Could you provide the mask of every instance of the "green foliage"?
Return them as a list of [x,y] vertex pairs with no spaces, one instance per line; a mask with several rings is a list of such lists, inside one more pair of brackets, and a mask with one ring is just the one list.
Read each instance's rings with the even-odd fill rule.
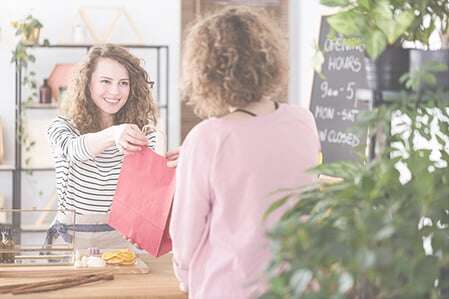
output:
[[[12,52],[11,63],[16,63],[17,67],[21,68],[23,77],[22,80],[22,87],[29,91],[29,96],[25,99],[21,99],[21,115],[20,128],[18,128],[17,137],[26,151],[30,151],[35,144],[35,141],[31,139],[28,133],[25,129],[26,115],[26,106],[34,102],[38,94],[37,90],[36,73],[29,68],[31,63],[35,63],[36,57],[28,52],[30,40],[32,37],[34,30],[39,29],[43,27],[42,23],[31,15],[28,15],[23,21],[13,21],[11,25],[16,29],[15,35],[24,37],[17,43],[15,48]],[[25,162],[26,166],[30,164],[30,159],[28,158]],[[49,46],[49,42],[47,39],[43,42]]]
[[430,86],[436,86],[437,82],[437,78],[434,73],[444,72],[448,70],[448,66],[444,64],[439,63],[431,61],[426,64],[419,70],[416,71],[416,72],[404,74],[400,79],[400,83],[405,84],[405,87],[414,91],[418,92],[423,85],[426,84]]
[[[273,256],[269,267],[270,287],[261,298],[280,298],[327,299],[331,298],[406,299],[440,298],[439,287],[449,285],[449,281],[439,281],[442,269],[449,269],[449,92],[440,91],[418,93],[402,93],[400,97],[391,102],[363,115],[363,125],[374,131],[380,127],[384,129],[387,137],[387,144],[377,159],[369,163],[339,162],[317,167],[314,172],[345,178],[341,183],[316,186],[303,191],[292,192],[286,197],[273,204],[268,213],[285,206],[289,207],[269,234]],[[415,90],[419,90],[419,74],[412,74],[403,80]],[[429,69],[438,70],[443,67],[432,65]]]
[[33,43],[38,41],[35,40],[36,36],[36,33],[38,36],[38,30],[39,30],[43,27],[42,23],[31,15],[28,15],[25,19],[18,21],[13,21],[11,24],[16,30],[15,36],[21,36],[23,37],[22,41],[24,42],[28,42]]
[[392,45],[402,40],[419,41],[428,46],[430,36],[436,28],[440,28],[442,33],[448,32],[448,26],[449,4],[447,0],[351,0],[344,1],[340,0],[320,0],[322,5],[341,8],[340,11],[328,17],[328,21],[331,27],[336,31],[347,37],[352,37],[360,39],[361,43],[365,45],[369,57],[375,59],[383,52],[387,45]]

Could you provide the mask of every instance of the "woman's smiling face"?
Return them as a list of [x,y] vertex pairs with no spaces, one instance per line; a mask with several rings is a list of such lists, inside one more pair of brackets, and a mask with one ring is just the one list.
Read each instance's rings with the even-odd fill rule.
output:
[[130,81],[128,72],[125,67],[115,60],[108,58],[100,58],[97,62],[94,72],[92,74],[89,88],[91,97],[93,101],[99,109],[102,119],[113,119],[113,115],[117,113],[126,103],[128,99],[130,91]]

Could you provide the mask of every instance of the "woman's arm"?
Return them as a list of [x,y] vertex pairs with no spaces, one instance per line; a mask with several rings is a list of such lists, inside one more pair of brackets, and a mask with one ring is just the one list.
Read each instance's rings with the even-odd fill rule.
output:
[[89,159],[93,157],[86,145],[84,140],[86,136],[77,134],[77,132],[69,122],[68,120],[62,118],[56,118],[50,125],[47,132],[49,140],[54,152],[59,155],[65,156],[68,160],[73,161],[73,160],[84,161]]
[[98,132],[81,135],[76,134],[74,128],[64,119],[59,118],[50,125],[48,132],[49,139],[52,146],[63,153],[68,159],[85,160],[94,157],[102,152],[107,148],[115,144],[126,153],[134,152],[141,150],[141,146],[146,146],[149,140],[142,133],[136,125],[132,124],[123,124],[110,127]]

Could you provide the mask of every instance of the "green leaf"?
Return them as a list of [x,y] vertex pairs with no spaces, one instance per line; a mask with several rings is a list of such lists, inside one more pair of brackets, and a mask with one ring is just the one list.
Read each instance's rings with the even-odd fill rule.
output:
[[344,7],[350,4],[350,1],[348,0],[320,0],[320,4],[325,6],[334,7]]
[[436,76],[430,73],[426,73],[422,75],[422,80],[430,86],[436,86],[437,82],[437,80]]
[[407,29],[411,26],[415,18],[415,16],[413,10],[402,11],[396,18],[395,21],[395,29],[389,40],[390,44],[391,44],[395,43],[398,38],[404,34]]
[[446,64],[435,61],[428,61],[424,66],[424,68],[426,71],[438,73],[440,72],[444,72],[448,70],[448,66]]
[[369,10],[371,9],[371,5],[370,0],[358,0],[357,2],[359,6],[363,8],[365,10]]
[[343,272],[339,278],[339,292],[343,294],[347,292],[353,288],[354,284],[354,278],[347,272]]
[[264,214],[263,216],[263,220],[266,220],[269,216],[269,215],[282,206],[286,203],[289,198],[289,196],[286,196],[274,202],[268,209]]
[[362,35],[361,28],[365,28],[367,24],[366,23],[366,18],[362,15],[358,13],[355,9],[349,9],[351,10],[344,11],[333,15],[327,18],[329,25],[336,31],[348,37],[358,37]]
[[380,20],[393,20],[393,13],[391,9],[389,1],[383,0],[378,0],[373,10],[373,17],[375,21]]
[[306,269],[300,269],[295,272],[291,278],[289,283],[290,287],[294,290],[295,296],[298,298],[300,298],[306,289],[313,277],[313,273],[310,270]]
[[384,227],[375,234],[374,239],[378,241],[382,241],[382,240],[390,238],[395,232],[395,230],[393,226],[389,225]]
[[322,72],[322,66],[325,60],[323,53],[318,49],[317,49],[314,54],[313,58],[312,59],[312,64],[314,69],[317,74],[319,74],[322,79],[324,79],[324,76]]
[[387,41],[385,36],[381,31],[377,30],[376,30],[372,32],[366,37],[366,50],[370,58],[375,59],[384,51],[387,45]]

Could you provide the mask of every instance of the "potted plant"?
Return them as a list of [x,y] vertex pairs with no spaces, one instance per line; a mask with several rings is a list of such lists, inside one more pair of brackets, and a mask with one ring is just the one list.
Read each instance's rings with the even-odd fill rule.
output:
[[338,12],[328,17],[329,24],[335,31],[347,37],[353,37],[359,39],[366,49],[367,57],[366,63],[368,80],[371,89],[380,90],[390,89],[395,90],[400,89],[399,78],[405,73],[409,71],[409,50],[403,48],[402,44],[407,41],[420,42],[424,45],[428,45],[430,37],[437,27],[447,31],[449,9],[447,1],[442,0],[321,0],[322,5],[339,8]]
[[26,18],[20,21],[12,21],[12,25],[16,30],[16,35],[21,36],[22,43],[29,45],[37,44],[39,41],[40,31],[43,26],[42,23],[31,15],[28,15]]
[[[409,74],[405,83],[416,92],[402,92],[399,98],[387,105],[383,105],[365,114],[361,120],[363,125],[374,130],[383,127],[388,141],[377,159],[369,163],[343,162],[319,166],[314,172],[343,178],[342,182],[329,185],[318,185],[306,190],[294,191],[273,204],[266,215],[285,205],[290,206],[270,233],[273,257],[269,268],[270,286],[262,298],[344,299],[414,299],[449,298],[449,172],[447,168],[449,164],[449,93],[441,91],[417,92],[425,78],[434,75],[420,72]],[[392,119],[395,126],[391,127]]]

